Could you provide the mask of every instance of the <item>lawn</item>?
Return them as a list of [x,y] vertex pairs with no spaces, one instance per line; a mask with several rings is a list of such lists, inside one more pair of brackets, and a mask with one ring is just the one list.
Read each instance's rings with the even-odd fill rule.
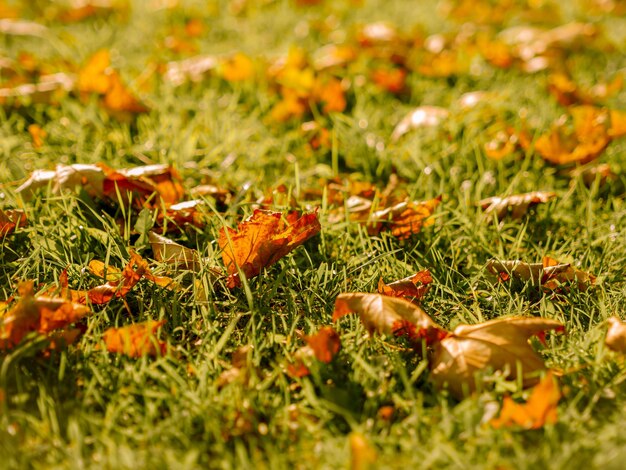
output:
[[[616,343],[606,340],[611,317],[626,318],[626,88],[626,9],[620,0],[413,1],[399,0],[177,0],[0,1],[0,89],[0,456],[3,468],[481,468],[621,468],[626,457],[626,331]],[[543,326],[504,367],[492,357],[512,355],[511,349],[473,341],[468,360],[485,361],[470,377],[437,359],[438,348],[463,336],[454,328],[501,319],[520,335],[519,317]],[[396,306],[381,313],[370,306],[341,317],[338,296],[359,292]],[[412,293],[394,291],[392,282],[418,274],[419,279],[401,284]],[[507,421],[502,410],[519,403],[518,421]],[[408,308],[422,320],[411,323],[397,311]],[[131,324],[152,332],[127,336]],[[517,200],[483,201],[517,195]]]

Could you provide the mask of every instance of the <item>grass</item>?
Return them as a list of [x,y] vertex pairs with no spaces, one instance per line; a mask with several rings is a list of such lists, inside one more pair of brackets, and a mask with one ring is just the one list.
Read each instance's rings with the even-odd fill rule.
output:
[[[177,88],[161,83],[143,95],[152,110],[126,123],[110,117],[97,103],[70,96],[58,103],[0,107],[0,174],[2,207],[25,207],[30,224],[0,240],[0,297],[9,299],[22,279],[34,280],[41,290],[56,284],[62,271],[67,268],[72,288],[88,288],[98,282],[85,268],[93,258],[121,268],[128,261],[130,248],[152,259],[150,247],[132,231],[140,214],[125,205],[104,205],[80,191],[55,194],[48,190],[28,202],[15,192],[13,182],[58,163],[104,162],[115,168],[163,162],[177,166],[188,188],[207,180],[235,190],[234,202],[201,228],[185,227],[174,239],[201,252],[204,264],[200,273],[173,273],[184,288],[173,292],[142,280],[126,298],[95,309],[78,344],[45,358],[36,339],[0,354],[0,457],[5,468],[259,468],[346,468],[350,463],[349,433],[362,433],[377,453],[376,468],[436,468],[620,468],[626,453],[626,395],[624,361],[604,347],[605,320],[612,315],[624,316],[626,250],[625,141],[615,140],[601,158],[612,165],[618,177],[605,185],[584,186],[581,177],[571,180],[530,152],[495,162],[485,157],[481,141],[489,115],[481,109],[455,115],[440,128],[414,131],[396,143],[388,141],[394,126],[410,109],[425,103],[450,108],[464,91],[489,90],[500,96],[490,105],[513,126],[545,130],[565,111],[546,91],[548,71],[532,75],[482,64],[480,73],[445,79],[410,74],[407,94],[400,99],[369,85],[351,88],[348,112],[319,118],[334,134],[333,151],[310,151],[299,129],[301,122],[269,123],[266,117],[275,101],[264,83],[227,83],[216,77]],[[484,423],[485,414],[509,392],[526,397],[515,385],[494,377],[495,389],[458,401],[429,384],[426,364],[382,337],[369,337],[356,317],[343,318],[336,326],[344,346],[334,362],[313,367],[311,376],[295,380],[285,375],[285,365],[302,343],[295,332],[311,333],[330,322],[336,296],[343,292],[373,292],[381,275],[388,282],[427,267],[435,280],[422,308],[446,327],[515,315],[549,317],[565,323],[567,336],[550,338],[544,353],[548,366],[564,370],[558,422],[535,431],[495,430]],[[418,23],[429,33],[456,30],[458,25],[434,12],[434,2],[366,1],[358,9],[347,2],[304,8],[279,0],[251,2],[241,15],[231,14],[232,2],[186,2],[172,11],[148,9],[150,2],[134,1],[126,21],[101,17],[67,25],[50,20],[47,38],[0,36],[4,56],[15,59],[22,50],[49,64],[82,63],[100,47],[110,48],[115,66],[131,86],[150,61],[165,53],[155,45],[191,15],[201,18],[209,27],[198,43],[200,53],[220,54],[240,50],[253,57],[273,57],[295,44],[312,52],[325,43],[321,34],[302,34],[308,24],[324,22],[347,32],[353,24],[384,20],[407,32]],[[383,188],[392,172],[402,177],[411,196],[420,200],[444,195],[433,226],[403,242],[384,233],[371,237],[358,223],[328,223],[331,208],[323,195],[318,201],[322,233],[248,283],[247,288],[232,290],[213,282],[210,268],[222,265],[216,236],[224,223],[233,226],[249,213],[253,202],[279,183],[301,192],[340,171]],[[526,284],[494,284],[483,268],[490,257],[539,261],[546,254],[599,276],[595,288],[552,296]],[[166,357],[133,359],[104,352],[100,336],[106,328],[151,319],[168,319],[164,332],[174,352]],[[571,54],[567,63],[580,83],[594,84],[625,68],[623,17],[599,14],[586,18],[606,29],[614,49],[603,54],[584,49]],[[553,190],[560,196],[521,219],[486,225],[476,202],[485,197],[538,190]],[[250,380],[220,386],[218,379],[230,366],[234,351],[249,344]],[[49,133],[42,148],[35,149],[26,128],[36,122]],[[585,19],[578,1],[562,7],[563,20]],[[45,2],[22,2],[27,18],[45,10]],[[625,90],[606,101],[609,108],[625,108]],[[383,405],[395,408],[391,421],[379,417]]]

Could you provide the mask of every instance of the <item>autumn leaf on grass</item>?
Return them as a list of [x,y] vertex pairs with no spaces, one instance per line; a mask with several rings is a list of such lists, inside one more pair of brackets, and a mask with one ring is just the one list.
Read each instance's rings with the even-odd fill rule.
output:
[[402,136],[415,129],[429,127],[436,127],[438,126],[449,117],[450,113],[447,109],[441,107],[424,105],[415,109],[406,115],[395,128],[391,136],[392,141],[398,141]]
[[536,385],[532,389],[529,397],[526,403],[518,403],[508,396],[504,398],[500,414],[497,418],[491,420],[490,424],[493,428],[498,429],[508,427],[515,427],[525,429],[538,429],[547,424],[555,424],[558,418],[557,413],[557,407],[561,394],[556,380],[553,376],[551,372],[547,372],[543,379]]
[[442,200],[442,196],[430,200],[419,202],[412,201],[399,203],[391,207],[379,210],[372,213],[367,223],[369,235],[375,235],[386,229],[391,231],[392,235],[400,239],[407,239],[412,235],[420,232],[423,227],[430,225],[434,222],[431,216]]
[[183,246],[165,237],[150,231],[148,235],[155,261],[162,262],[171,265],[176,268],[182,267],[196,272],[200,270],[200,257],[198,251]]
[[472,392],[476,387],[478,378],[477,374],[488,368],[507,371],[507,378],[516,379],[518,370],[522,370],[522,380],[525,386],[533,385],[535,372],[545,369],[544,361],[531,347],[528,340],[534,335],[542,336],[548,330],[564,331],[561,322],[539,318],[523,318],[515,317],[494,320],[475,325],[461,325],[452,332],[447,332],[433,321],[419,306],[405,300],[376,294],[355,293],[338,295],[335,305],[334,321],[351,312],[357,313],[365,327],[371,332],[378,332],[407,337],[415,346],[422,338],[432,350],[429,362],[431,380],[439,387],[448,387],[454,396],[461,399],[466,392]]
[[240,82],[252,79],[255,73],[254,64],[248,56],[240,52],[222,61],[220,69],[222,77],[227,81],[232,82]]
[[292,377],[300,378],[309,375],[310,371],[307,365],[310,358],[314,358],[321,362],[326,364],[330,363],[341,348],[341,341],[338,333],[331,327],[326,326],[319,329],[317,333],[309,336],[304,336],[304,340],[308,345],[296,351],[292,360],[287,366],[287,372]]
[[464,390],[473,391],[476,386],[476,374],[487,368],[508,371],[508,379],[516,379],[519,366],[523,374],[522,379],[524,386],[531,386],[536,380],[533,374],[545,369],[544,361],[531,347],[528,340],[533,336],[542,335],[548,330],[564,331],[564,327],[560,322],[548,319],[512,317],[488,321],[477,325],[461,325],[435,345],[431,363],[431,380],[440,387],[447,385],[455,397],[464,397]]
[[165,320],[158,321],[150,321],[117,328],[109,328],[103,333],[103,338],[108,352],[123,354],[135,358],[145,356],[164,356],[167,352],[167,343],[157,339],[158,330],[165,324]]
[[573,130],[568,129],[560,121],[550,133],[542,135],[535,141],[535,150],[543,159],[552,164],[559,165],[576,164],[585,164],[599,157],[613,139],[626,134],[626,114],[622,112],[589,106],[577,106],[569,109]]
[[544,289],[551,290],[556,290],[574,282],[581,291],[585,291],[589,286],[594,284],[596,277],[592,274],[580,270],[573,267],[567,263],[560,263],[555,259],[548,257],[544,257],[542,263],[526,263],[520,260],[514,260],[502,261],[494,259],[488,261],[486,268],[491,274],[496,275],[502,281],[506,281],[512,277],[519,280],[529,282],[537,286],[541,285]]
[[485,216],[489,217],[494,213],[499,221],[500,221],[508,215],[515,220],[525,216],[529,208],[538,204],[548,202],[556,197],[556,193],[544,191],[537,191],[505,197],[492,197],[481,200],[479,204],[485,211]]
[[335,321],[342,317],[351,313],[357,313],[361,321],[370,334],[376,332],[388,334],[395,334],[409,325],[415,329],[425,338],[436,337],[442,330],[421,308],[410,302],[400,298],[377,294],[361,293],[345,293],[338,296],[335,303],[335,308],[332,319]]
[[378,293],[381,294],[394,297],[405,297],[416,300],[421,300],[428,291],[433,280],[429,270],[422,270],[411,276],[386,284],[385,284],[381,276],[378,285]]
[[38,149],[42,146],[47,135],[47,132],[38,125],[36,124],[30,124],[27,129],[32,138],[33,148]]
[[614,316],[607,319],[609,327],[606,334],[605,343],[609,349],[622,353],[626,353],[626,323],[622,321],[617,317]]
[[73,189],[77,187],[82,187],[94,197],[107,198],[117,201],[119,195],[125,201],[132,195],[137,204],[144,205],[152,195],[156,194],[159,201],[166,205],[174,204],[185,194],[181,182],[180,177],[175,169],[168,165],[152,165],[116,170],[102,164],[87,164],[57,165],[55,170],[35,170],[26,181],[17,188],[16,192],[22,192],[28,197],[32,196],[33,192],[40,188],[50,186],[53,193],[57,193],[64,189]]
[[11,349],[21,342],[28,333],[35,332],[45,335],[67,327],[83,318],[90,313],[90,309],[82,305],[68,301],[66,299],[43,296],[34,297],[33,282],[24,282],[17,287],[20,299],[14,307],[4,313],[0,318],[0,350]]
[[5,236],[9,234],[14,232],[16,227],[23,227],[27,225],[27,219],[25,214],[23,210],[16,209],[12,209],[4,210],[0,209],[0,236]]
[[88,299],[90,303],[97,305],[105,304],[116,298],[124,298],[143,277],[153,282],[162,287],[170,287],[175,284],[171,278],[158,276],[153,275],[149,269],[147,261],[135,252],[131,252],[131,257],[127,265],[121,271],[114,267],[108,266],[97,260],[92,260],[89,265],[90,271],[95,275],[104,278],[107,282],[104,284],[94,287],[88,290],[73,290],[67,288],[67,280],[65,277],[61,283],[62,291],[66,297],[70,298],[76,302],[85,303]]
[[622,89],[624,78],[621,74],[616,75],[612,81],[607,83],[600,83],[592,87],[588,90],[581,89],[568,75],[561,73],[554,73],[548,79],[548,89],[555,97],[560,104],[564,106],[568,106],[576,104],[592,104],[596,102],[601,101],[617,93]]
[[106,109],[115,113],[143,113],[149,109],[133,96],[124,85],[120,76],[111,66],[109,50],[103,49],[93,55],[79,72],[76,85],[78,92],[83,94],[92,93],[96,94],[102,97],[102,104]]
[[248,278],[257,276],[263,268],[270,266],[294,249],[319,232],[321,227],[316,213],[305,213],[300,217],[294,212],[290,213],[285,219],[281,213],[256,209],[250,217],[240,224],[236,230],[227,227],[220,230],[218,243],[222,251],[222,258],[229,274],[227,284],[230,289],[241,285],[239,270]]

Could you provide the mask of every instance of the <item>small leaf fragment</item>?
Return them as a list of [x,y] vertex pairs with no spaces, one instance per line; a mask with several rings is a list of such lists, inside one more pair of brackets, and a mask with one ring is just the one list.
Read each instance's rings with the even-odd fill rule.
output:
[[531,394],[526,403],[520,404],[515,402],[511,397],[505,396],[500,413],[498,417],[490,421],[490,425],[496,429],[507,427],[519,427],[525,429],[538,429],[542,427],[546,424],[555,424],[558,418],[557,413],[557,406],[560,399],[561,395],[557,382],[549,370],[542,380],[531,390]]
[[135,358],[145,356],[161,356],[167,354],[167,343],[159,340],[156,337],[158,330],[165,324],[165,320],[155,321],[151,320],[146,322],[130,325],[118,328],[110,328],[105,331],[103,337],[108,352],[123,354]]

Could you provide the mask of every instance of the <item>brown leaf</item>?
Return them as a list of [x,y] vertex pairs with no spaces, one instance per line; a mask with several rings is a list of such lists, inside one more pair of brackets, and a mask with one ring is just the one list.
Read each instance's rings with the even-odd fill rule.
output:
[[626,353],[626,323],[621,321],[618,317],[613,316],[608,319],[609,328],[608,328],[605,340],[605,344],[610,349],[622,353]]
[[166,323],[164,319],[159,321],[149,321],[118,328],[109,328],[104,332],[103,337],[108,352],[123,354],[135,358],[145,356],[164,356],[167,352],[167,343],[160,341],[156,338],[157,333],[161,326]]
[[392,235],[400,239],[405,239],[420,232],[423,226],[427,226],[433,223],[431,216],[440,203],[442,198],[440,196],[433,199],[421,202],[402,202],[390,207],[379,210],[371,214],[367,223],[368,227],[368,233],[373,236],[385,229],[391,230]]
[[508,378],[517,378],[518,367],[521,367],[523,385],[528,386],[534,384],[534,373],[545,369],[543,359],[534,351],[528,341],[531,337],[549,330],[563,331],[564,327],[560,322],[541,318],[528,318],[514,317],[494,320],[475,325],[462,325],[456,328],[453,333],[434,345],[434,351],[431,362],[431,378],[439,388],[447,385],[453,395],[458,398],[462,398],[466,392],[472,392],[476,388],[477,373],[488,367],[498,370],[508,370]]
[[578,288],[583,291],[595,283],[595,276],[577,269],[568,264],[561,263],[549,257],[544,257],[542,263],[526,263],[519,260],[501,261],[495,259],[488,261],[486,268],[490,273],[498,276],[500,280],[506,281],[512,276],[518,280],[529,281],[538,286],[540,285],[544,288],[550,290],[555,290],[561,287],[561,284],[568,284],[576,280]]
[[479,204],[485,211],[485,216],[491,216],[491,214],[495,214],[499,222],[508,215],[514,219],[518,219],[524,216],[527,212],[529,208],[535,205],[548,202],[556,197],[556,193],[543,191],[533,192],[510,196],[502,198],[496,197],[487,198],[480,201]]
[[490,421],[491,426],[497,429],[505,427],[520,427],[524,429],[538,429],[542,427],[546,424],[555,424],[557,421],[557,406],[561,396],[557,382],[550,370],[541,381],[531,390],[531,394],[526,403],[521,404],[517,403],[509,396],[505,397],[503,403],[500,413],[498,417]]
[[294,249],[319,232],[321,227],[316,213],[305,213],[298,219],[296,212],[287,216],[287,221],[283,220],[282,213],[262,210],[255,210],[251,217],[239,224],[238,229],[224,228],[220,230],[218,242],[221,249],[223,260],[229,274],[227,285],[231,288],[240,286],[239,269],[248,278],[257,276],[263,268],[270,266]]
[[422,270],[413,275],[386,285],[381,277],[379,281],[378,286],[378,293],[381,294],[394,297],[408,297],[417,300],[421,300],[430,289],[430,285],[433,281],[431,274],[428,270]]
[[365,327],[371,333],[376,332],[388,334],[395,334],[399,326],[409,323],[420,329],[427,330],[442,330],[420,307],[408,301],[400,298],[377,294],[359,293],[345,293],[339,295],[336,300],[333,316],[333,322],[350,313],[357,313]]

